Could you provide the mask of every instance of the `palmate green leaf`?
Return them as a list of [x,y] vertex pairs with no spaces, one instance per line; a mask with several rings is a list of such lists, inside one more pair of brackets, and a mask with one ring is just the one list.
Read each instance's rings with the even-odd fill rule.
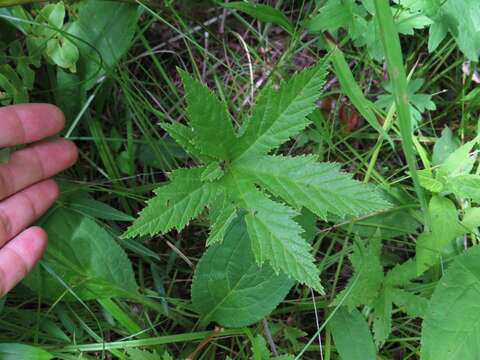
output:
[[323,61],[318,65],[307,69],[293,76],[288,81],[281,84],[279,90],[275,91],[271,83],[266,86],[258,96],[251,119],[247,122],[244,133],[235,144],[233,148],[235,158],[264,155],[297,134],[309,125],[310,121],[306,118],[316,107],[315,103],[318,97],[326,75],[327,62]]
[[305,230],[293,219],[300,214],[285,205],[270,199],[247,181],[232,176],[226,184],[235,191],[236,200],[246,212],[245,220],[251,240],[251,244],[254,255],[258,263],[263,264],[266,260],[276,272],[281,271],[287,275],[319,291],[324,292],[319,280],[319,272],[314,263],[314,259],[311,253],[311,246],[300,236]]
[[376,360],[376,351],[372,336],[367,323],[365,319],[359,311],[355,309],[351,311],[344,307],[340,307],[329,322],[330,329],[336,345],[337,351],[343,360]]
[[183,71],[180,71],[184,86],[187,103],[187,111],[189,122],[193,130],[193,142],[202,154],[222,160],[227,160],[232,158],[232,144],[236,143],[237,138],[233,130],[232,121],[225,104],[218,99],[205,85],[193,79],[190,75]]
[[173,171],[170,177],[170,183],[159,188],[155,192],[156,196],[148,201],[146,208],[142,210],[139,217],[123,236],[125,238],[143,235],[151,235],[167,232],[174,228],[180,231],[194,218],[198,216],[204,209],[216,196],[217,189],[209,182],[201,182],[201,176],[206,168],[198,167],[200,168],[180,169]]
[[328,213],[343,217],[347,215],[361,215],[374,212],[388,207],[388,203],[383,199],[375,189],[352,179],[350,175],[339,171],[340,165],[332,163],[319,163],[314,155],[292,157],[284,156],[267,156],[249,159],[235,164],[235,168],[245,177],[250,177],[257,183],[272,193],[282,197],[286,202],[299,209],[305,207],[324,219]]
[[479,308],[480,280],[480,247],[476,246],[467,250],[455,259],[449,267],[437,286],[429,303],[426,315],[422,326],[421,355],[421,360],[477,360],[480,353],[480,315]]
[[293,285],[293,280],[289,279],[283,274],[276,274],[270,266],[265,265],[259,268],[251,251],[250,240],[243,217],[237,217],[227,231],[223,243],[214,245],[209,248],[200,261],[196,269],[192,285],[192,298],[194,306],[203,316],[205,321],[213,320],[225,326],[238,327],[249,325],[259,320],[270,313],[283,299]]
[[[185,74],[182,75],[187,95],[189,127],[177,124],[163,126],[177,142],[185,147],[194,156],[205,165],[194,169],[182,169],[174,171],[169,184],[158,189],[157,194],[123,237],[167,232],[173,228],[180,230],[207,206],[209,210],[210,230],[207,246],[221,242],[230,224],[237,214],[246,213],[245,220],[250,240],[252,254],[259,265],[267,263],[276,271],[322,292],[318,270],[315,265],[310,245],[302,238],[303,228],[294,219],[304,207],[324,216],[328,211],[342,216],[363,214],[389,206],[376,192],[339,172],[336,165],[319,165],[314,157],[287,158],[267,157],[268,153],[297,134],[309,124],[307,117],[314,108],[326,73],[326,61],[309,68],[281,83],[278,91],[274,91],[272,84],[266,86],[253,109],[253,115],[244,125],[239,137],[235,134],[227,109],[206,87]],[[324,202],[317,204],[302,193],[299,199],[280,187],[271,185],[274,181],[270,174],[276,174],[295,192],[298,186],[313,186],[315,199]],[[271,199],[259,189],[257,185],[286,201],[296,209]],[[267,184],[263,184],[260,166],[253,166],[259,161],[267,166]],[[282,172],[287,172],[294,180],[279,176]],[[259,173],[252,172],[250,167],[254,167]],[[336,198],[334,191],[341,191]],[[326,193],[322,197],[320,190]]]

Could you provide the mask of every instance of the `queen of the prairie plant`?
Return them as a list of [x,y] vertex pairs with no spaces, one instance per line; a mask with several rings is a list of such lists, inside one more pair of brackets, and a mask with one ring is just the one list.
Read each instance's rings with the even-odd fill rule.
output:
[[222,241],[227,228],[240,211],[244,214],[252,251],[258,264],[268,262],[275,271],[282,273],[322,292],[318,270],[314,263],[311,247],[301,236],[303,229],[294,219],[302,208],[306,208],[324,219],[328,213],[343,217],[349,215],[360,215],[386,208],[388,204],[373,187],[359,183],[346,174],[339,171],[339,164],[319,163],[315,155],[297,156],[268,155],[274,150],[307,127],[311,123],[307,116],[314,110],[319,97],[326,72],[326,61],[293,76],[275,90],[271,83],[265,86],[257,98],[250,117],[237,132],[234,126],[226,106],[202,84],[194,80],[186,72],[181,72],[186,94],[188,126],[177,123],[165,124],[164,129],[202,165],[196,167],[177,169],[170,174],[170,182],[155,191],[156,196],[150,200],[138,219],[125,233],[124,237],[162,233],[174,229],[181,230],[207,207],[211,226],[207,245]]

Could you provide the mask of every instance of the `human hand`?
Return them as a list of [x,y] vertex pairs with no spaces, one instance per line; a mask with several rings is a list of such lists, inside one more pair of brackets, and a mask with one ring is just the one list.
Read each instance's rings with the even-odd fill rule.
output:
[[[25,230],[30,224],[48,210],[58,196],[58,188],[55,182],[50,178],[74,164],[77,159],[77,151],[75,146],[72,142],[62,139],[58,139],[42,143],[39,143],[13,153],[7,163],[0,164],[0,296],[4,295],[25,277],[42,255],[47,244],[47,235],[40,227],[31,227]],[[59,132],[64,127],[64,117],[60,110],[52,105],[42,104],[26,104],[0,108],[0,148],[32,143],[53,135]]]

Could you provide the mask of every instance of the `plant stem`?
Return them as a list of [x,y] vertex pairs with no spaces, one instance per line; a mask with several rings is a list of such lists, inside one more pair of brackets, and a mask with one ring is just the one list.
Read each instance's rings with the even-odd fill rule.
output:
[[416,165],[416,157],[414,151],[414,145],[412,137],[412,130],[410,108],[407,87],[407,78],[404,66],[399,36],[395,26],[388,0],[374,0],[378,20],[380,28],[381,38],[385,53],[388,69],[389,76],[392,83],[392,87],[396,105],[402,142],[402,146],[410,173],[413,180],[414,187],[421,205],[424,216],[424,221],[425,231],[430,230],[430,216],[428,210],[427,202],[423,191],[420,185]]

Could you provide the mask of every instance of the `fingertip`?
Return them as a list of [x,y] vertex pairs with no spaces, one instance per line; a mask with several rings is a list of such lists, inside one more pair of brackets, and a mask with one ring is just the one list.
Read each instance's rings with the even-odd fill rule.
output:
[[67,167],[71,167],[72,166],[77,162],[78,158],[78,149],[74,142],[70,140],[66,139],[59,139],[60,146],[62,147],[63,153]]
[[44,190],[49,203],[53,203],[59,196],[60,192],[58,185],[56,181],[52,179],[51,179],[44,181],[43,185],[45,186],[45,190]]
[[42,256],[45,250],[48,243],[48,236],[45,230],[38,226],[32,226],[19,235],[18,238],[24,240],[22,244],[25,248],[25,253],[35,255],[35,262]]

